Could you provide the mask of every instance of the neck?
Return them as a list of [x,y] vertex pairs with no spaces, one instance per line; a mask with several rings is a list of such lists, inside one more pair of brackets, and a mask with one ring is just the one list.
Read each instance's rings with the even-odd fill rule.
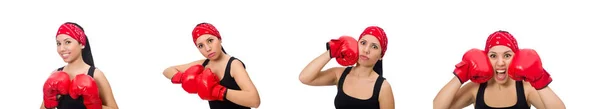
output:
[[225,59],[230,56],[222,52],[218,55],[218,57],[213,60],[210,61],[212,61],[220,63],[224,61],[228,61]]
[[358,77],[369,77],[370,75],[374,73],[372,65],[371,67],[358,65],[353,68],[354,72],[354,76],[355,75]]
[[66,70],[68,66],[69,70],[71,68],[81,68],[87,65],[83,60],[81,56],[79,57],[73,61],[68,63],[65,67]]
[[510,79],[505,82],[507,83],[499,83],[494,80],[495,79],[491,80],[491,82],[487,85],[490,85],[490,87],[494,87],[493,88],[501,90],[506,89],[513,87],[515,86],[513,86],[515,83],[515,81],[509,78],[506,79]]

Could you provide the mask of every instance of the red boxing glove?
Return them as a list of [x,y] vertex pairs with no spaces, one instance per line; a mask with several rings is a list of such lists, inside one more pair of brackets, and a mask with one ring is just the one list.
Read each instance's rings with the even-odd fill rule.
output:
[[199,79],[198,77],[197,81],[199,85],[198,90],[198,95],[199,95],[201,99],[210,101],[215,100],[223,101],[224,98],[227,90],[228,89],[219,84],[219,78],[209,69],[211,68],[207,68],[199,75]]
[[70,87],[71,81],[69,76],[66,72],[60,71],[51,74],[47,80],[45,82],[43,87],[44,103],[45,108],[54,108],[58,106],[58,95],[67,95]]
[[339,65],[346,66],[354,65],[358,60],[359,53],[358,48],[358,41],[352,37],[350,36],[342,36],[337,39],[333,39],[329,41],[326,45],[327,46],[327,50],[329,50],[330,56],[330,58],[335,58]]
[[76,99],[80,96],[84,97],[83,98],[84,105],[85,105],[87,109],[101,109],[102,107],[102,101],[99,95],[99,90],[95,81],[92,77],[86,74],[79,74],[74,78],[72,83],[73,83],[70,90],[70,94],[71,98]]
[[172,79],[172,82],[175,83],[181,83],[184,90],[189,93],[197,93],[197,87],[198,85],[195,79],[197,78],[196,76],[201,73],[204,69],[205,68],[201,65],[192,65],[194,66],[190,66],[185,72],[179,72],[174,75]]
[[509,77],[513,78],[515,80],[524,80],[530,82],[531,85],[537,90],[538,90],[542,89],[546,87],[552,82],[552,78],[550,77],[549,73],[546,72],[542,65],[541,59],[535,50],[531,49],[521,49],[516,55],[510,65],[508,70]]
[[485,52],[481,50],[477,49],[471,49],[464,54],[461,62],[454,66],[456,67],[454,71],[455,76],[460,80],[462,84],[470,80],[476,83],[482,83],[486,82],[493,77],[494,73],[493,72],[493,68],[490,63]]

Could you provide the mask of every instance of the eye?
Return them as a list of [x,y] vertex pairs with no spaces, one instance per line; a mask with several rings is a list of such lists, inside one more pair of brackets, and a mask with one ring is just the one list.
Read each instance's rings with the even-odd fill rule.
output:
[[204,46],[202,44],[198,44],[198,48],[202,48]]
[[212,43],[214,39],[208,39],[208,42],[211,43]]
[[56,42],[57,47],[58,46],[61,45],[60,42]]
[[70,41],[65,41],[65,44],[70,44],[72,42]]
[[366,44],[366,40],[365,42],[364,40],[360,42],[361,45],[365,45]]
[[377,49],[378,49],[378,46],[376,45],[372,45],[372,48]]
[[505,53],[504,58],[509,58],[513,56],[510,54],[506,54]]
[[496,54],[492,54],[488,56],[491,58],[496,58]]

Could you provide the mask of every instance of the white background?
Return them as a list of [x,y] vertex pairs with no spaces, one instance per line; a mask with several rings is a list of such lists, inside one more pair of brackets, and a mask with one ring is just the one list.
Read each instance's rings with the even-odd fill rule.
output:
[[[215,25],[223,36],[223,45],[228,53],[241,59],[246,65],[251,78],[258,89],[261,99],[260,109],[332,109],[336,92],[336,87],[316,87],[303,85],[298,79],[299,72],[313,59],[325,51],[324,43],[330,39],[345,35],[351,35],[357,38],[364,28],[371,25],[378,25],[386,30],[389,40],[388,50],[384,59],[384,75],[392,86],[395,96],[396,108],[425,109],[432,108],[432,102],[437,93],[452,77],[453,65],[460,61],[463,53],[470,48],[483,48],[488,35],[497,30],[505,30],[510,32],[517,38],[520,48],[535,48],[543,58],[544,66],[550,73],[554,80],[550,86],[569,108],[578,109],[594,107],[599,96],[597,87],[598,67],[598,40],[592,40],[599,36],[598,3],[591,3],[572,1],[567,2],[459,1],[380,2],[371,0],[360,2],[336,1],[235,1],[209,2],[205,1],[185,2],[109,1],[96,2],[90,1],[21,1],[9,3],[5,1],[0,2],[0,47],[2,52],[0,58],[2,73],[0,77],[0,107],[11,109],[37,109],[42,101],[42,86],[51,71],[66,64],[57,55],[55,43],[55,33],[59,25],[67,21],[75,22],[83,26],[89,37],[96,66],[104,72],[109,80],[119,107],[123,109],[158,108],[179,109],[208,108],[208,103],[182,90],[179,85],[174,85],[162,75],[162,71],[168,66],[185,63],[204,58],[192,44],[191,32],[194,26],[201,22],[209,22]],[[325,68],[338,66],[335,61],[331,61]]]

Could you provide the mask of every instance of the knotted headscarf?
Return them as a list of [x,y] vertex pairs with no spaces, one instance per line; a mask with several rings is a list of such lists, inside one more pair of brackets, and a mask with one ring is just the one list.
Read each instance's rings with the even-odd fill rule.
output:
[[59,28],[56,34],[56,36],[60,35],[61,34],[65,34],[71,37],[80,43],[85,46],[87,42],[86,41],[86,36],[82,29],[77,26],[76,24],[67,22],[67,23],[62,24]]
[[204,22],[197,25],[194,29],[192,33],[194,43],[196,43],[197,38],[201,36],[201,35],[208,34],[215,36],[219,39],[221,39],[221,36],[219,32],[212,24]]
[[501,45],[509,47],[513,52],[517,53],[519,49],[518,44],[516,40],[509,32],[500,30],[493,33],[487,38],[487,40],[485,48],[485,52],[488,53],[491,48],[498,45]]

